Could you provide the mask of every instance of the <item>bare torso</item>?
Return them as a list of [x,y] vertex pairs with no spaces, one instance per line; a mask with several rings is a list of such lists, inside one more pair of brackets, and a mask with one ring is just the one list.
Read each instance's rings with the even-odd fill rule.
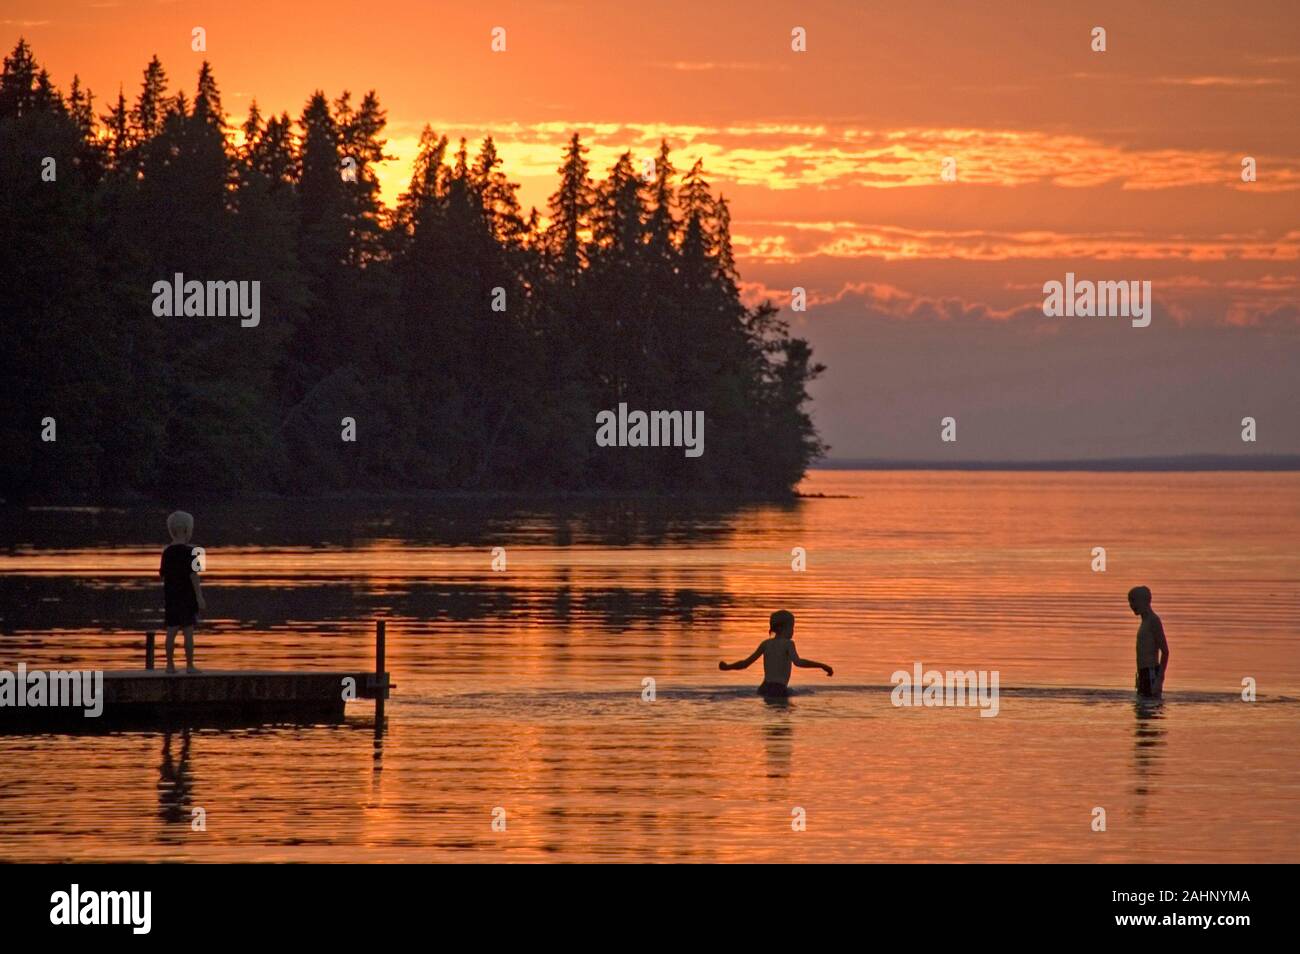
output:
[[762,643],[764,670],[764,681],[788,685],[791,675],[794,643],[792,639],[777,637],[770,637]]

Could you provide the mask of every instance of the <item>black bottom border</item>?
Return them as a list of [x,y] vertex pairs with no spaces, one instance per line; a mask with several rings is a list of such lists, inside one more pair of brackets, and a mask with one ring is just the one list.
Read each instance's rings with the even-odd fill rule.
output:
[[[1226,941],[1260,929],[1282,929],[1290,920],[1281,912],[1295,874],[1289,865],[873,865],[781,866],[731,866],[724,872],[691,866],[606,866],[595,878],[587,866],[560,866],[542,873],[535,865],[238,865],[158,865],[10,865],[0,869],[7,883],[0,904],[7,939],[26,934],[63,935],[128,944],[189,939],[301,943],[311,940],[384,946],[435,927],[495,939],[512,927],[614,942],[609,928],[686,939],[720,929],[745,933],[769,922],[776,902],[781,934],[851,925],[876,938],[948,931],[1026,940],[1103,934],[1155,940],[1195,935]],[[52,924],[70,908],[74,883],[84,911],[88,892],[149,892],[149,931],[139,934],[132,925]],[[145,896],[136,896],[138,921]]]

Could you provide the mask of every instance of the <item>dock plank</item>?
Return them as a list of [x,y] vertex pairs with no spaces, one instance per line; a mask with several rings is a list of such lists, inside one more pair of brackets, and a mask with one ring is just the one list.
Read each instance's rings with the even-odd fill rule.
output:
[[[5,696],[0,694],[0,733],[81,732],[109,731],[124,725],[161,728],[206,725],[312,724],[342,722],[347,700],[374,699],[376,733],[383,735],[385,701],[395,686],[385,668],[386,620],[375,621],[375,671],[354,670],[332,671],[252,669],[248,670],[201,670],[192,674],[180,667],[174,674],[156,666],[157,630],[146,630],[144,650],[145,669],[88,671],[102,680],[102,693],[87,687],[102,711],[88,718],[87,710],[96,708],[81,697],[84,683],[78,680],[77,693],[65,698],[61,693],[74,691],[66,680],[87,670],[28,669],[21,662]],[[61,705],[25,705],[18,702],[41,698],[41,682],[32,683],[30,677],[43,671],[61,686],[60,694],[45,697],[69,703]],[[21,698],[10,691],[19,686],[34,686],[31,694],[20,688]]]
[[103,710],[100,716],[87,718],[79,708],[0,706],[0,729],[26,730],[70,726],[91,731],[123,724],[143,725],[202,724],[261,724],[270,722],[313,723],[342,721],[345,711],[345,680],[352,680],[350,698],[384,700],[392,687],[388,674],[360,671],[213,670],[168,673],[165,669],[103,670]]

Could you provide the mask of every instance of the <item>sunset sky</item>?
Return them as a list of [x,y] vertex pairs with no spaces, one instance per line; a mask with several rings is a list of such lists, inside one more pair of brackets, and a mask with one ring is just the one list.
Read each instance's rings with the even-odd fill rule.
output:
[[[845,2],[466,3],[107,0],[0,0],[0,35],[7,51],[24,35],[61,90],[79,73],[102,113],[121,86],[133,101],[149,56],[159,54],[174,90],[191,92],[201,59],[211,60],[234,126],[255,97],[263,114],[288,110],[296,119],[311,91],[376,90],[387,111],[390,161],[379,173],[389,203],[404,187],[421,127],[474,141],[491,132],[526,203],[544,208],[566,136],[582,132],[598,176],[626,149],[645,156],[666,136],[681,170],[703,156],[708,179],[731,201],[735,242],[747,297],[787,302],[794,285],[808,289],[809,312],[790,318],[830,369],[814,388],[816,420],[835,457],[1017,459],[1194,453],[1298,453],[1300,437],[1300,7],[1292,0],[1273,3],[903,3]],[[1069,272],[1094,280],[1151,280],[1155,319],[1143,330],[1122,319],[1044,318],[1042,285]],[[958,419],[957,444],[939,442],[939,418]],[[1259,443],[1242,444],[1240,420],[1257,418]],[[1258,160],[1258,182],[1240,181],[1244,156]],[[1107,52],[1090,50],[1092,27],[1107,29]],[[491,29],[506,28],[507,52],[491,52]],[[807,30],[807,53],[791,51],[791,29]],[[189,49],[194,26],[207,30],[207,52]],[[957,161],[957,182],[939,180],[945,156]]]

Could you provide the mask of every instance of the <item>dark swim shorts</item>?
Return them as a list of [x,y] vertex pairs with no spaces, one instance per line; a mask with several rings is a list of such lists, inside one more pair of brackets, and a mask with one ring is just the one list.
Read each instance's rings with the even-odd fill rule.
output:
[[766,697],[784,698],[789,696],[789,691],[787,685],[775,682],[765,682],[759,686],[757,691],[759,695]]
[[1161,684],[1158,667],[1138,669],[1136,683],[1138,695],[1148,697],[1159,697],[1161,693]]

